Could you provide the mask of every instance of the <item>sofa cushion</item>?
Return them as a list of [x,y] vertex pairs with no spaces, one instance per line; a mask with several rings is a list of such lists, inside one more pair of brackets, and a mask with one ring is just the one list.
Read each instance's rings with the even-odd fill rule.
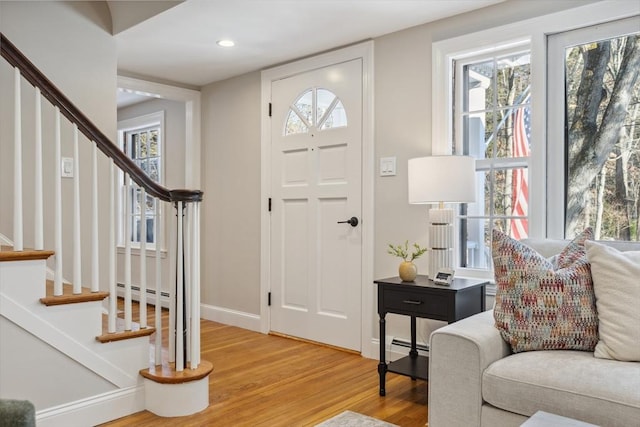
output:
[[621,252],[616,249],[600,243],[586,241],[587,257],[590,262],[599,319],[599,339],[594,352],[595,357],[628,361],[640,361],[640,251]]
[[587,260],[584,242],[592,237],[591,229],[587,229],[566,246],[553,263],[528,246],[495,229],[493,231],[492,251],[495,279],[497,287],[494,311],[495,324],[502,336],[510,345],[514,352],[537,350],[564,349],[593,351],[598,340],[598,322],[589,264]]
[[482,388],[483,400],[498,408],[523,415],[530,416],[540,410],[604,426],[635,426],[640,418],[640,362],[624,362],[594,358],[591,352],[556,350],[518,353],[499,360],[490,365],[483,373]]

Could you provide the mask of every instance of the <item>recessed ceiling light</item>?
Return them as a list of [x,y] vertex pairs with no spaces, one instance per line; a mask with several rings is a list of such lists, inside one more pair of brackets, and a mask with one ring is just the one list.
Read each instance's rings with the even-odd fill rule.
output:
[[222,47],[233,47],[235,44],[235,42],[231,40],[227,39],[217,40],[217,44]]

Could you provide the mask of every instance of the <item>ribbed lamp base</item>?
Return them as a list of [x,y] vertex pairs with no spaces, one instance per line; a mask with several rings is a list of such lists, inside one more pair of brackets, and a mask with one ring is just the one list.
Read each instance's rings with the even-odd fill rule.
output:
[[431,278],[435,277],[436,273],[443,268],[449,269],[453,269],[453,243],[454,239],[453,226],[454,213],[453,209],[447,208],[440,209],[432,207],[429,211],[429,271],[428,276]]

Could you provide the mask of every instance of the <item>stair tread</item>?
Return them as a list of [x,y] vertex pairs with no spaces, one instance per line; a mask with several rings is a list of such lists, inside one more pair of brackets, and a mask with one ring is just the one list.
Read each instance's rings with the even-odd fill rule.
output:
[[26,249],[26,248],[22,251],[14,251],[12,246],[0,246],[0,262],[5,261],[15,261],[38,260],[47,259],[56,253],[54,251],[46,250],[40,250]]
[[140,373],[143,377],[158,383],[167,384],[177,384],[200,380],[210,374],[213,370],[213,366],[211,362],[202,359],[199,365],[196,369],[189,369],[187,365],[183,371],[175,371],[175,363],[165,363],[141,370]]
[[81,288],[81,294],[73,294],[73,286],[69,284],[63,284],[63,295],[57,296],[53,295],[54,282],[51,280],[46,280],[46,297],[40,298],[40,302],[48,306],[66,304],[96,301],[100,301],[109,296],[109,292],[100,291],[94,292],[87,288]]
[[[105,327],[103,326],[103,334],[96,337],[96,340],[102,343],[106,343],[110,342],[147,336],[151,335],[156,332],[154,327],[140,328],[140,326],[137,322],[132,324],[132,330],[124,330],[124,319],[117,319],[119,324],[121,325],[117,325],[117,332],[111,333],[105,331]],[[103,325],[106,323],[103,320]]]

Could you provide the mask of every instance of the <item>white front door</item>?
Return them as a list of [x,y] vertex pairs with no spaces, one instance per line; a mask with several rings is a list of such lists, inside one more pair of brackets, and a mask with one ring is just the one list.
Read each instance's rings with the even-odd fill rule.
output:
[[[362,59],[355,59],[272,82],[271,153],[271,195],[272,199],[270,263],[271,303],[271,331],[359,351],[361,346],[361,295],[362,237],[361,230],[362,192]],[[345,222],[353,217],[359,221],[357,225]]]

